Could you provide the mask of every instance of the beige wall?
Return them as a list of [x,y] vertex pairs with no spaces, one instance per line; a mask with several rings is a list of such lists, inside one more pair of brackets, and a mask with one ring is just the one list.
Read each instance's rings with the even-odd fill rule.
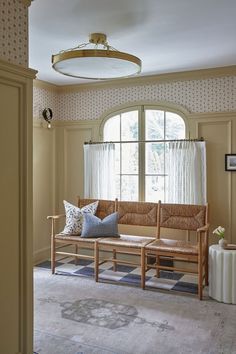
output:
[[[224,172],[224,157],[226,153],[236,152],[236,110],[233,111],[236,97],[232,93],[229,102],[220,108],[225,112],[214,112],[209,110],[219,107],[214,92],[224,95],[229,94],[229,87],[225,85],[228,81],[231,91],[236,77],[230,75],[230,81],[228,77],[211,79],[207,79],[207,85],[202,78],[198,84],[188,80],[181,82],[182,91],[178,93],[182,97],[184,91],[188,95],[188,88],[191,88],[191,99],[188,104],[196,111],[189,112],[179,104],[178,94],[175,90],[175,96],[172,101],[163,103],[183,111],[188,122],[191,137],[204,137],[207,143],[207,177],[208,201],[210,205],[210,214],[211,230],[219,225],[226,226],[227,238],[231,241],[236,243],[236,224],[233,217],[236,206],[236,196],[234,192],[236,185],[236,173]],[[63,212],[63,198],[76,204],[76,195],[83,195],[83,142],[90,140],[100,140],[99,131],[102,117],[112,109],[106,110],[108,93],[102,97],[100,92],[104,93],[105,87],[95,87],[90,89],[86,88],[86,102],[89,111],[93,110],[91,106],[96,106],[98,92],[100,89],[99,98],[99,107],[104,106],[103,114],[98,116],[94,119],[81,119],[85,116],[80,111],[80,106],[86,103],[81,101],[83,89],[69,88],[55,88],[54,92],[57,96],[59,106],[61,97],[65,94],[70,103],[67,119],[61,120],[62,115],[66,119],[65,112],[57,111],[57,115],[60,119],[53,120],[56,144],[55,152],[56,163],[52,155],[48,154],[48,158],[51,159],[51,165],[55,164],[55,199],[48,204],[48,192],[41,190],[41,201],[46,200],[46,206],[55,204],[54,212]],[[50,247],[49,228],[45,220],[45,214],[40,213],[39,206],[35,205],[35,213],[40,230],[47,232],[48,236],[43,235],[35,248],[35,253]],[[132,105],[132,102],[127,103],[127,97],[120,88],[115,86],[111,88],[106,88],[107,91],[111,90],[111,102],[115,90],[120,99],[120,104],[113,109],[126,105]],[[35,83],[35,92],[43,89],[50,92],[54,89],[51,85],[43,88],[42,83]],[[204,94],[206,112],[197,112],[197,101],[202,104],[203,99]],[[45,126],[41,139],[51,139]],[[145,95],[149,83],[139,87]],[[40,161],[44,164],[36,170],[43,171],[48,161]],[[141,100],[142,103],[157,103],[161,101],[149,100]],[[34,144],[35,154],[41,143],[38,136],[38,147]],[[199,99],[199,86],[205,88]],[[192,87],[196,87],[197,98],[193,96]],[[210,243],[216,242],[216,238],[210,235]],[[36,241],[41,231],[35,230]],[[169,80],[167,89],[172,90]],[[44,101],[42,95],[36,95],[41,97],[40,102]],[[55,103],[55,97],[54,97],[51,103]],[[39,117],[35,116],[36,120],[40,121]],[[138,89],[136,83],[134,91]],[[49,108],[51,102],[47,101]],[[75,94],[80,104],[75,99]],[[175,88],[176,82],[172,82]],[[129,83],[129,91],[132,88]],[[33,104],[37,106],[37,100]],[[50,95],[46,94],[47,100]],[[88,94],[91,99],[88,101]],[[66,102],[64,97],[62,102]]]
[[1,280],[0,303],[0,354],[32,354],[33,348],[33,297],[32,274],[32,189],[32,96],[34,71],[28,69],[28,7],[30,0],[0,1],[0,105],[1,109],[0,152],[1,171],[0,176],[0,187],[1,205],[0,209],[1,241],[1,251],[0,266]]
[[49,129],[44,125],[34,121],[33,134],[33,140],[34,144],[33,153],[34,158],[33,161],[33,215],[33,228],[34,242],[33,246],[34,258],[36,262],[42,258],[42,254],[48,249],[48,227],[46,219],[47,216],[55,212],[55,190],[56,186],[55,173],[55,129]]
[[0,143],[0,159],[1,163],[0,184],[1,206],[0,205],[1,243],[0,272],[1,281],[0,302],[0,324],[1,330],[0,353],[9,354],[32,354],[32,329],[33,325],[32,296],[32,183],[32,89],[35,72],[0,60],[0,96],[1,118]]

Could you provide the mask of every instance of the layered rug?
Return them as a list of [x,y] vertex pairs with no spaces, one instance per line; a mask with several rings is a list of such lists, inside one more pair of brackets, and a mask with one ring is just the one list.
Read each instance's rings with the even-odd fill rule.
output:
[[[204,301],[199,301],[196,295],[192,295],[188,293],[162,290],[157,287],[151,287],[143,291],[138,285],[117,281],[112,283],[104,282],[95,283],[91,276],[71,275],[71,271],[58,275],[51,275],[50,270],[46,268],[47,261],[43,266],[36,267],[34,272],[35,278],[35,326],[34,349],[38,354],[167,354],[199,354],[236,354],[236,306],[223,304],[210,299],[205,292]],[[60,267],[67,267],[68,262],[62,263]],[[136,275],[133,271],[127,272],[117,272]],[[79,267],[88,267],[88,265],[79,265]],[[102,272],[106,274],[109,269]]]
[[[165,271],[160,271],[160,277],[156,278],[156,269],[151,269],[146,272],[146,287],[152,289],[161,289],[185,292],[195,294],[197,294],[198,289],[197,284],[197,276],[193,275],[188,275],[180,273]],[[111,262],[107,262],[99,266],[99,277],[100,281],[115,282],[128,284],[134,286],[140,287],[141,277],[140,267],[129,266],[125,265],[117,265],[117,271],[113,272],[113,267]],[[94,265],[93,261],[80,259],[78,261],[78,265],[75,265],[74,258],[70,257],[62,258],[56,262],[56,274],[61,275],[67,275],[80,276],[94,278]],[[51,265],[50,261],[46,261],[36,266],[43,268],[50,269]]]

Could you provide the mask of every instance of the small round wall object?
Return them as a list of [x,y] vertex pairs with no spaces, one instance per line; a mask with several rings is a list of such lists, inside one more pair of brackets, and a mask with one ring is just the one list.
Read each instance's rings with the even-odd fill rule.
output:
[[51,122],[53,115],[52,109],[48,108],[45,108],[42,113],[43,117],[48,124],[48,128],[51,128]]

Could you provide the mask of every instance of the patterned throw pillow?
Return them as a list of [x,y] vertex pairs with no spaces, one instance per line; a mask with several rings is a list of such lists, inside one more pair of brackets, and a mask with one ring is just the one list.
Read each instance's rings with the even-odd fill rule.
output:
[[118,230],[118,213],[116,212],[109,215],[102,220],[97,217],[94,215],[86,213],[84,215],[84,221],[82,230],[81,237],[87,238],[106,237],[119,237]]
[[66,224],[63,231],[62,230],[61,234],[74,235],[79,235],[81,234],[84,216],[84,213],[95,214],[98,206],[98,201],[95,202],[85,206],[81,208],[79,208],[71,204],[64,200],[64,202],[63,200],[65,210],[66,218]]

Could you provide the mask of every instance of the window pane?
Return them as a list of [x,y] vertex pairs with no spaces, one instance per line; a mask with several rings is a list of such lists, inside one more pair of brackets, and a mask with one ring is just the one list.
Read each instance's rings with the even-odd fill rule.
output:
[[138,172],[138,143],[123,143],[125,144],[121,144],[122,158],[122,174],[137,174]]
[[138,111],[132,111],[124,113],[121,116],[121,140],[138,140]]
[[145,200],[151,202],[158,202],[160,199],[163,203],[165,200],[164,185],[164,181],[165,177],[161,176],[146,176],[145,179]]
[[120,189],[120,182],[121,184],[120,179],[121,181],[120,175],[116,175],[115,188],[116,198],[118,198],[118,200],[121,200]]
[[145,144],[146,150],[146,155],[145,159],[146,163],[146,174],[164,174],[164,160],[165,156],[164,152],[165,152],[163,143],[147,143]]
[[104,131],[103,140],[106,141],[120,141],[120,115],[118,115],[113,117],[112,117],[107,120],[104,126]]
[[163,111],[153,110],[146,110],[145,113],[145,124],[146,128],[145,137],[146,140],[153,140],[164,139],[164,113]]
[[121,176],[121,181],[122,185],[121,186],[121,200],[136,201],[138,201],[138,176],[123,176],[125,175]]
[[116,174],[120,174],[121,170],[120,172],[120,154],[121,144],[115,144],[115,168]]
[[183,119],[177,114],[170,112],[166,112],[166,139],[184,139],[185,137],[185,124]]

